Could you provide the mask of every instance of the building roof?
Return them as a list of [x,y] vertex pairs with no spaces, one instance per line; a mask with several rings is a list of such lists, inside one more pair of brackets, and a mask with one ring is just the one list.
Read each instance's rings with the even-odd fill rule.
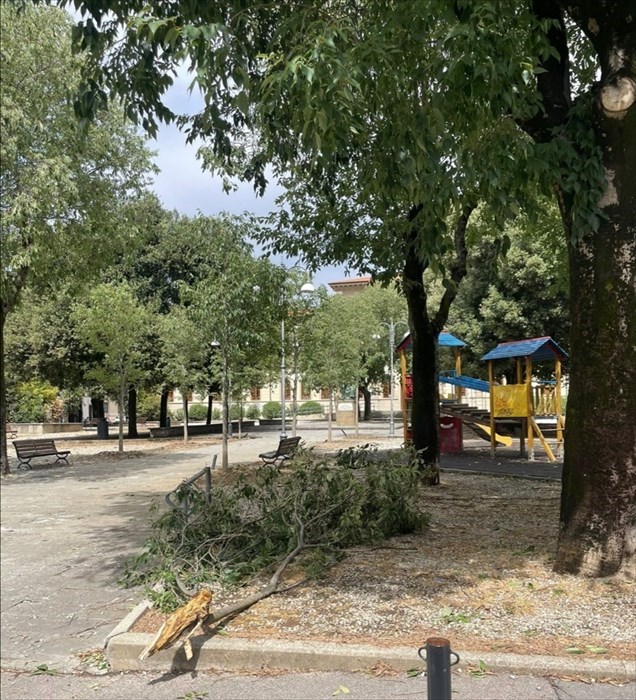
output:
[[529,357],[536,361],[559,359],[563,359],[567,358],[567,353],[550,337],[546,336],[537,338],[501,343],[482,357],[483,361],[499,359],[523,357]]
[[[438,339],[438,345],[444,347],[466,347],[466,343],[451,334],[447,332],[440,332]],[[409,350],[412,346],[410,333],[407,333],[402,340],[396,347],[396,352],[403,350]]]
[[343,288],[348,288],[357,286],[361,286],[365,287],[372,283],[372,276],[365,276],[361,277],[348,278],[331,282],[328,283],[333,291],[337,291]]

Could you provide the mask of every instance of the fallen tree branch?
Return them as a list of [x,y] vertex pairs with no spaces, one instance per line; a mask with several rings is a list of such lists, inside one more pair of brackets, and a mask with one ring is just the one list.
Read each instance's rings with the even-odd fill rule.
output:
[[280,578],[289,564],[307,547],[304,541],[304,526],[295,511],[294,515],[299,523],[299,528],[296,547],[287,554],[270,579],[269,583],[261,590],[239,601],[212,612],[208,609],[213,594],[207,589],[203,589],[193,598],[174,612],[162,626],[153,640],[140,654],[139,660],[143,660],[160,650],[173,645],[178,642],[184,646],[187,660],[192,659],[192,650],[190,638],[199,631],[204,623],[211,624],[217,623],[228,617],[239,613],[277,592]]

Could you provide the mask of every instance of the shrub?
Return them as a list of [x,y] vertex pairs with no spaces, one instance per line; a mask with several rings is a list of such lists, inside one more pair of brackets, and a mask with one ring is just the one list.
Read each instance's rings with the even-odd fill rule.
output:
[[170,415],[172,419],[179,422],[183,421],[184,414],[182,409],[175,409],[170,411]]
[[260,418],[261,412],[260,407],[256,404],[252,404],[247,407],[245,414],[245,417],[252,420]]
[[207,405],[198,403],[189,406],[188,411],[189,419],[195,421],[203,421],[207,419]]
[[324,412],[322,404],[316,401],[308,401],[303,403],[299,406],[297,411],[298,415],[302,416],[311,415],[323,415]]
[[[230,407],[230,419],[234,421],[238,420],[241,407],[237,404],[232,404]],[[212,414],[213,420],[222,420],[222,410],[219,408],[214,408]]]
[[173,596],[162,596],[174,608],[182,596],[181,589],[212,581],[232,586],[260,574],[295,548],[301,536],[307,548],[298,560],[308,577],[322,576],[329,565],[339,560],[347,547],[380,541],[391,536],[418,531],[425,527],[429,518],[420,508],[419,475],[413,451],[407,464],[401,462],[401,453],[381,460],[368,450],[348,451],[337,464],[300,449],[284,470],[271,466],[259,468],[256,472],[238,474],[235,481],[229,484],[213,483],[210,504],[195,488],[189,491],[187,512],[180,508],[172,508],[152,523],[152,533],[140,555],[127,565],[123,582],[128,585],[163,583],[165,592],[173,592]]
[[140,393],[140,394],[137,404],[137,416],[144,416],[149,420],[157,422],[160,418],[161,398],[160,394],[150,393]]
[[37,380],[32,380],[18,385],[15,397],[16,404],[11,411],[10,419],[15,422],[34,423],[44,422],[49,410],[55,410],[55,403],[58,397],[59,390],[48,382]]
[[272,401],[264,404],[262,408],[262,414],[263,418],[268,419],[273,419],[280,418],[282,414],[281,402]]

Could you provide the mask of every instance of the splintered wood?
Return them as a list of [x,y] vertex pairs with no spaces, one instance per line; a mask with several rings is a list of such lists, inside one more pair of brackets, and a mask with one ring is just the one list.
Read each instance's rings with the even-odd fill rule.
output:
[[188,660],[193,657],[190,642],[190,637],[200,630],[203,624],[209,615],[209,605],[212,599],[212,592],[207,589],[201,589],[192,599],[172,613],[163,624],[150,645],[145,648],[139,656],[139,660],[144,660],[158,651],[172,645],[183,637],[182,642],[185,646],[186,656]]

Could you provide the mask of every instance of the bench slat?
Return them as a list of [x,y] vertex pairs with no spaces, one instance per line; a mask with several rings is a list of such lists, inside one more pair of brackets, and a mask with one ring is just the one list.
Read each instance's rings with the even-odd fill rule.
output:
[[276,464],[281,463],[292,456],[298,447],[301,439],[300,437],[293,437],[281,439],[276,450],[262,453],[258,456],[267,464]]
[[30,460],[35,457],[52,456],[57,457],[57,461],[63,460],[67,462],[67,457],[70,453],[70,450],[63,451],[57,450],[53,439],[41,439],[39,440],[26,440],[14,441],[15,450],[21,466],[24,464],[30,468]]

